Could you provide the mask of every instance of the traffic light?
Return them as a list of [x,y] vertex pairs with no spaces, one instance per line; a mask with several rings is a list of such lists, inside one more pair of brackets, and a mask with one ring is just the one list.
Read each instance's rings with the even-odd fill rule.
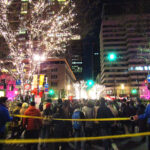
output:
[[92,87],[94,85],[94,81],[92,80],[88,80],[87,82],[87,86],[90,87]]
[[137,94],[137,90],[136,89],[132,89],[131,92],[131,94],[136,95]]
[[114,61],[118,58],[117,57],[115,53],[109,53],[108,56],[108,60],[110,61]]
[[55,94],[54,90],[52,89],[49,90],[49,95],[52,96]]

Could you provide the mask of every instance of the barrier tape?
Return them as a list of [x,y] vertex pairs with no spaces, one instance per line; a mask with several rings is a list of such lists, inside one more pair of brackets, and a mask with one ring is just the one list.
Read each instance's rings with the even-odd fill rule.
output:
[[97,140],[112,139],[126,138],[131,137],[143,136],[147,136],[150,135],[150,132],[145,132],[141,133],[128,134],[114,135],[107,136],[91,137],[85,137],[69,138],[59,138],[55,139],[57,138],[51,139],[16,139],[12,140],[14,139],[0,140],[1,145],[2,144],[20,144],[35,143],[51,143],[64,142],[68,142],[83,141],[90,141]]
[[20,115],[13,115],[11,116],[17,117],[26,118],[41,119],[50,120],[65,121],[120,121],[131,120],[130,117],[124,118],[104,118],[90,119],[68,119],[60,118],[56,118],[48,117],[50,118],[44,117],[34,116]]

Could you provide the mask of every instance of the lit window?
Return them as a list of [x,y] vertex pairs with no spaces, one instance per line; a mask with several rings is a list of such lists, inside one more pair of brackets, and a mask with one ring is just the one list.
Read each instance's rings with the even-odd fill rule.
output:
[[19,32],[19,34],[26,34],[26,29],[21,29]]
[[72,64],[82,64],[82,62],[72,62]]
[[21,10],[21,14],[27,14],[28,7],[28,3],[22,3]]
[[146,66],[144,66],[144,70],[148,70],[148,67]]
[[94,55],[99,55],[99,53],[94,53]]

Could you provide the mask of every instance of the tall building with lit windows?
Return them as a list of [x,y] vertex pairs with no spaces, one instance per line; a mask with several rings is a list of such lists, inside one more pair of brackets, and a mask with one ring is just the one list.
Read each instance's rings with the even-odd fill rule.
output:
[[[148,71],[150,71],[150,53],[149,48],[150,26],[150,12],[147,6],[149,4],[143,3],[137,3],[131,2],[133,3],[127,3],[121,4],[117,3],[113,4],[111,3],[104,5],[103,10],[101,27],[100,36],[100,48],[101,70],[101,83],[106,86],[106,94],[116,96],[127,96],[132,95],[131,90],[136,89],[140,95],[140,96],[144,95],[143,92],[144,81],[147,77]],[[113,54],[116,58],[115,60],[111,60],[109,57],[110,54]],[[150,96],[150,92],[146,94]],[[140,8],[144,8],[141,11]]]
[[69,50],[71,61],[71,66],[72,70],[74,73],[77,79],[78,80],[82,80],[83,78],[83,49],[82,40],[72,40],[70,43]]

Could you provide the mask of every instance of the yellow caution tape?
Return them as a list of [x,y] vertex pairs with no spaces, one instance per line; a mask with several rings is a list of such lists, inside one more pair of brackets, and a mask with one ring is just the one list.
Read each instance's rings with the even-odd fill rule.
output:
[[53,120],[58,120],[71,121],[117,121],[130,120],[130,118],[104,118],[90,119],[65,119],[53,118]]
[[150,132],[145,132],[141,133],[128,134],[114,135],[107,136],[91,137],[85,137],[69,138],[62,138],[46,139],[14,139],[0,140],[0,143],[5,144],[20,144],[35,143],[50,143],[63,142],[67,142],[82,141],[88,141],[97,140],[112,139],[126,138],[131,137],[143,136],[147,136],[150,135]]
[[90,119],[72,119],[58,118],[54,118],[48,117],[50,118],[45,117],[33,116],[19,115],[13,115],[11,116],[17,117],[26,118],[41,119],[53,120],[64,121],[121,121],[130,120],[130,118],[129,117],[125,118],[104,118]]
[[14,115],[16,114],[12,115],[14,114],[10,115],[14,117],[27,118],[40,119],[44,119],[44,117],[37,116],[33,116],[21,115]]

